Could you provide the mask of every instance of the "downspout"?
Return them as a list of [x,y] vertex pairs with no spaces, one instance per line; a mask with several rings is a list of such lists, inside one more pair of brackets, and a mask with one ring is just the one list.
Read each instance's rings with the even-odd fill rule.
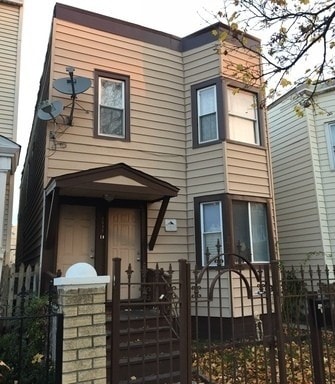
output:
[[38,296],[40,293],[41,289],[42,269],[43,258],[44,240],[44,233],[45,217],[46,197],[46,193],[44,190],[43,195],[42,217],[41,236],[40,252],[40,256],[39,267],[40,265],[39,271],[38,290]]

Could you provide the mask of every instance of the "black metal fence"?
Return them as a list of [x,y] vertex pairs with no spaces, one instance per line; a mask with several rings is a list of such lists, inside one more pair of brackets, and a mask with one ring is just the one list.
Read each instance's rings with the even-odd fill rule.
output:
[[[231,383],[328,384],[335,383],[335,270],[315,268],[286,268],[275,262],[255,267],[237,255],[218,255],[205,267],[194,271],[191,308],[193,312],[192,332],[193,383]],[[216,267],[212,268],[215,261]]]
[[0,316],[0,384],[32,384],[60,384],[62,371],[61,369],[62,363],[63,319],[62,315],[57,313],[57,308],[51,295],[44,297],[39,297],[31,296],[23,290],[20,294],[19,306],[14,307],[13,312],[10,316]]
[[[127,282],[121,283],[120,259],[114,259],[113,294],[110,333],[111,346],[110,365],[110,382],[114,384],[121,383],[155,383],[208,384],[212,383],[303,384],[335,384],[335,270],[315,268],[285,268],[277,262],[255,266],[237,255],[219,254],[202,268],[193,268],[186,260],[180,260],[178,268],[163,271],[159,266],[145,276],[141,283],[136,283],[136,290],[142,294],[135,300],[130,297],[134,286],[130,265]],[[128,292],[128,296],[122,299],[119,292],[123,290]]]

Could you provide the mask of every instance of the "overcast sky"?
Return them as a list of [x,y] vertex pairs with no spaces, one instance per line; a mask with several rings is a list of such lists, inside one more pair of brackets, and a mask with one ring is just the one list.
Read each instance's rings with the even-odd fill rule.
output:
[[[58,2],[120,19],[182,37],[216,22],[215,16],[220,9],[224,0],[169,0],[165,1],[159,0],[63,0]],[[14,226],[17,220],[17,214],[21,173],[25,158],[26,148],[28,142],[39,85],[40,78],[42,73],[51,25],[53,11],[56,0],[23,0],[23,15],[20,84],[19,99],[18,134],[16,142],[22,146],[19,166],[16,174],[14,204],[13,221]]]

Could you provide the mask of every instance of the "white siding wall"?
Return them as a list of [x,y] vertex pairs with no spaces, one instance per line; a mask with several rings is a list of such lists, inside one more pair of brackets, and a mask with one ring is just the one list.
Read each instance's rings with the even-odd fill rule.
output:
[[0,134],[12,140],[16,140],[16,133],[17,129],[16,124],[16,112],[18,95],[17,90],[18,84],[17,80],[18,68],[18,58],[20,23],[20,17],[21,7],[11,4],[0,2],[0,117]]
[[317,181],[318,195],[323,198],[319,200],[320,219],[323,235],[323,244],[326,264],[330,266],[335,264],[335,170],[331,169],[327,145],[326,132],[329,123],[335,123],[335,107],[334,100],[335,88],[331,87],[328,92],[320,93],[317,98],[318,102],[327,113],[317,114],[315,117],[316,145],[318,156]]
[[325,152],[324,134],[320,133],[320,125],[312,111],[306,110],[304,117],[298,117],[293,110],[296,101],[289,96],[282,99],[282,103],[276,102],[270,107],[269,112],[270,133],[277,217],[280,255],[283,262],[289,264],[301,264],[307,262],[312,265],[317,264],[324,265],[325,260],[324,256],[329,250],[329,238],[327,226],[327,210],[324,189],[323,173]]

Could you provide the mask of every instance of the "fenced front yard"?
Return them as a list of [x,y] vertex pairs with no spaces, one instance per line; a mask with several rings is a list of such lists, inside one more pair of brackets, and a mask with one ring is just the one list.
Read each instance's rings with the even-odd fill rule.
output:
[[[218,255],[201,269],[194,269],[184,260],[180,260],[178,268],[165,271],[157,265],[144,283],[132,283],[130,269],[126,280],[121,280],[120,259],[115,259],[112,302],[108,303],[106,330],[107,344],[106,354],[107,360],[108,383],[118,384],[153,383],[170,384],[249,383],[266,384],[335,384],[335,270],[321,270],[317,268],[283,268],[276,263],[254,266],[235,255]],[[0,383],[50,383],[62,383],[59,347],[66,337],[78,333],[85,337],[82,326],[89,333],[88,324],[79,319],[75,322],[71,308],[71,317],[63,323],[73,328],[62,331],[49,304],[41,307],[47,312],[22,312],[22,294],[17,309],[11,316],[0,316],[0,358],[7,366],[0,365]],[[33,345],[31,335],[40,332],[39,344]],[[133,300],[131,296],[134,289],[141,292],[140,299]],[[86,310],[90,308],[78,297],[77,303]],[[120,297],[120,291],[128,293],[128,298]],[[95,371],[92,367],[91,377],[93,381]],[[79,289],[78,294],[85,294],[84,290]],[[67,361],[67,369],[72,369]],[[91,327],[97,328],[93,321]]]
[[[206,275],[209,282],[201,294],[197,292],[200,279],[195,278],[193,301],[196,309],[207,302],[206,316],[195,316],[192,326],[193,331],[192,358],[193,381],[197,383],[217,383],[298,384],[328,384],[335,383],[335,294],[334,271],[309,268],[286,269],[275,264],[260,266],[255,270],[248,269],[244,262],[242,266],[239,262],[222,273],[207,270]],[[216,278],[216,284],[220,284],[219,280],[227,274],[230,282],[234,280],[234,276],[240,273],[244,275],[235,286],[235,293],[230,298],[232,313],[237,310],[242,316],[238,318],[221,316],[214,318],[212,304],[214,300],[211,293],[212,283]],[[224,297],[219,297],[218,301],[224,301]],[[230,291],[234,292],[231,282]],[[208,322],[207,328],[202,322]],[[221,287],[225,286],[222,280]]]

